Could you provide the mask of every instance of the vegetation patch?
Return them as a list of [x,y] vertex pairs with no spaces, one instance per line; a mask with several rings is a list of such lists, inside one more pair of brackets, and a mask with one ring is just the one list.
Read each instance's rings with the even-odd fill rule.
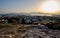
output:
[[5,24],[0,24],[0,28],[2,28],[11,27],[12,25],[13,24],[9,24],[3,23]]

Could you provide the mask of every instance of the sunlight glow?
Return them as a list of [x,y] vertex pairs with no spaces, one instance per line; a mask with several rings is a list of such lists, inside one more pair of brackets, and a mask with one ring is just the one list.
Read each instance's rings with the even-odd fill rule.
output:
[[52,13],[57,12],[59,9],[59,3],[56,1],[49,1],[45,2],[40,6],[40,10],[41,12]]

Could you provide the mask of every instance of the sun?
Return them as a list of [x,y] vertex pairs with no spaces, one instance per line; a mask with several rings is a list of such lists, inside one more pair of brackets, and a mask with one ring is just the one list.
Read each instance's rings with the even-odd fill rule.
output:
[[49,13],[57,12],[59,9],[59,3],[55,1],[46,1],[48,2],[44,2],[40,7],[40,11],[42,12]]

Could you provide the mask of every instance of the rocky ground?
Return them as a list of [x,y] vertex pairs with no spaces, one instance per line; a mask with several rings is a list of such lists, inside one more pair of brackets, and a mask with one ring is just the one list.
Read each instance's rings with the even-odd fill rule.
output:
[[60,30],[54,30],[50,29],[47,27],[43,25],[29,25],[23,24],[25,25],[20,24],[16,24],[14,25],[10,26],[12,27],[0,28],[0,38],[60,38]]

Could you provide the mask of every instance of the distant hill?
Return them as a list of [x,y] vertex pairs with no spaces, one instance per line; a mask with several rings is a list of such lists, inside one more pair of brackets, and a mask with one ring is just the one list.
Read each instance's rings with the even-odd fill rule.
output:
[[49,16],[60,17],[60,15],[55,15],[44,13],[36,12],[32,12],[26,13],[20,12],[22,13],[10,13],[0,14],[0,16],[16,16],[20,15],[18,16],[22,15],[31,16],[35,16],[33,15],[38,16]]

